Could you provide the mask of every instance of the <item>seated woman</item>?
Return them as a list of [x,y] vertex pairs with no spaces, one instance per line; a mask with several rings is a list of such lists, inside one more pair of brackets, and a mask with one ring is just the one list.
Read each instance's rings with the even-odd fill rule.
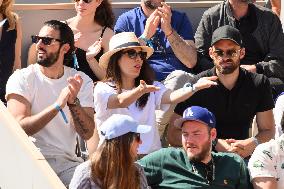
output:
[[129,115],[135,119],[138,123],[152,126],[151,132],[148,133],[142,136],[143,143],[139,148],[139,154],[147,154],[161,148],[160,138],[156,127],[155,126],[155,109],[161,109],[166,110],[171,103],[178,103],[190,97],[195,91],[218,84],[212,80],[217,80],[217,77],[202,78],[193,86],[188,85],[181,89],[174,91],[168,90],[164,85],[159,82],[154,81],[154,73],[152,69],[148,64],[146,59],[152,55],[153,49],[147,46],[141,46],[137,38],[133,32],[124,32],[115,35],[111,38],[109,46],[110,50],[103,55],[101,57],[99,62],[101,66],[106,68],[106,80],[102,82],[98,82],[94,90],[94,101],[96,116],[96,122],[100,137],[101,138],[100,130],[103,129],[102,124],[109,116],[115,113]]
[[89,161],[83,163],[77,167],[75,171],[68,189],[104,189],[108,188],[121,189],[147,189],[148,187],[147,181],[142,167],[134,163],[137,156],[137,148],[142,142],[140,138],[140,133],[145,133],[151,130],[151,126],[140,125],[129,116],[126,115],[114,114],[103,123],[103,129],[101,129],[104,139],[102,144],[93,155]]
[[9,0],[0,0],[0,100],[6,103],[5,97],[6,85],[8,79],[15,70],[21,68],[21,51],[22,31],[20,22],[18,16],[12,11],[13,3],[15,1]]
[[[103,79],[105,75],[105,70],[99,67],[98,61],[100,57],[104,52],[108,51],[108,43],[110,39],[113,35],[112,27],[114,22],[114,17],[111,6],[108,0],[75,0],[75,7],[77,15],[65,21],[69,26],[72,30],[75,38],[76,54],[78,65],[69,65],[72,67],[74,66],[77,70],[82,71],[88,75],[93,81],[97,81]],[[29,51],[28,64],[35,63],[36,61],[35,47],[32,45]]]

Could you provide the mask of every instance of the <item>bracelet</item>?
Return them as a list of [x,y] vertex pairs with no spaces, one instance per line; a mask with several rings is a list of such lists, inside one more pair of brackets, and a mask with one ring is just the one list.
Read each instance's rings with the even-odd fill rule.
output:
[[151,40],[146,38],[143,34],[137,39],[139,39],[143,40],[146,44],[147,45],[152,48],[153,48],[153,45]]
[[169,33],[171,34],[166,35],[167,38],[173,34],[173,28],[171,32]]
[[55,105],[55,109],[61,113],[61,115],[63,118],[65,122],[65,123],[69,123],[68,122],[66,115],[59,105],[56,103]]
[[256,145],[257,147],[259,145],[259,141],[258,140],[256,137],[251,137]]
[[195,84],[192,85],[191,83],[185,83],[185,86],[184,84],[183,89],[190,88],[191,88],[191,92],[194,93],[196,92]]

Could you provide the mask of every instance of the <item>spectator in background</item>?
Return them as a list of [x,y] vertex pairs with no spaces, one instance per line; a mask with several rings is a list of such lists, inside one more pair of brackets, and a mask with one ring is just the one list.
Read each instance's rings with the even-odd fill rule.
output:
[[[191,24],[186,14],[171,9],[169,5],[165,3],[165,0],[141,0],[140,7],[137,7],[119,16],[114,28],[115,33],[126,32],[134,32],[142,45],[147,45],[154,48],[154,54],[147,60],[155,73],[155,80],[162,82],[168,89],[175,90],[182,87],[187,80],[192,77],[192,73],[196,72],[192,69],[196,67],[196,50],[193,38],[193,33]],[[165,129],[175,105],[172,105],[167,112],[159,111],[156,112],[157,120],[156,120],[160,135],[162,135]]]
[[94,120],[93,98],[92,91],[94,86],[92,80],[85,74],[72,68],[66,66],[72,61],[72,55],[75,49],[74,44],[74,36],[69,26],[62,22],[56,20],[46,21],[37,36],[32,37],[34,43],[36,43],[37,55],[37,63],[16,71],[9,79],[7,83],[7,91],[6,96],[8,109],[22,127],[26,134],[35,138],[34,142],[63,183],[68,186],[76,166],[80,164],[83,160],[75,154],[76,140],[77,134],[87,141],[92,135],[95,127]]
[[[284,171],[283,167],[284,157],[284,133],[279,138],[273,139],[268,142],[261,144],[256,148],[251,157],[248,166],[251,178],[251,182],[253,183],[254,189],[283,189],[284,183]],[[284,120],[283,109],[280,126],[281,124],[282,134],[284,130]]]
[[270,0],[271,6],[272,11],[279,16],[280,19],[282,24],[283,32],[284,30],[284,9],[281,9],[281,5],[283,5],[284,7],[284,1],[282,0]]
[[149,186],[153,188],[182,189],[210,189],[223,189],[227,188],[238,189],[250,189],[251,185],[249,181],[249,176],[247,168],[242,158],[235,154],[225,153],[216,153],[212,152],[211,146],[217,135],[217,132],[215,128],[215,118],[213,114],[205,108],[197,106],[193,106],[186,109],[183,113],[183,117],[175,121],[175,127],[182,129],[182,148],[175,148],[171,147],[162,149],[152,153],[139,160],[138,162],[143,168],[148,181]]
[[151,127],[146,125],[139,125],[134,119],[127,115],[113,114],[103,123],[101,131],[103,134],[104,140],[102,144],[87,162],[83,163],[76,168],[74,175],[69,186],[69,189],[107,189],[111,188],[116,189],[148,189],[147,181],[142,168],[138,164],[134,163],[137,157],[138,148],[142,141],[139,134],[150,132]]
[[284,90],[284,86],[283,82],[284,76],[284,35],[279,18],[268,9],[252,3],[256,0],[225,0],[225,1],[205,11],[197,29],[195,36],[195,40],[198,51],[199,62],[211,62],[212,60],[209,55],[208,49],[209,49],[213,32],[222,25],[230,25],[238,29],[241,33],[243,37],[243,42],[246,53],[244,57],[241,61],[241,67],[251,72],[263,74],[268,77],[273,90],[274,98]]
[[[216,66],[212,69],[201,73],[195,77],[193,82],[202,77],[218,76],[217,85],[197,92],[185,101],[177,105],[175,110],[176,114],[173,115],[168,132],[168,140],[173,145],[179,146],[181,143],[181,131],[172,126],[175,119],[179,118],[187,107],[195,105],[208,108],[216,117],[216,128],[218,132],[218,138],[215,143],[215,150],[219,152],[234,152],[245,158],[250,156],[258,143],[266,142],[273,138],[275,129],[272,110],[274,106],[269,82],[266,76],[250,72],[240,67],[240,61],[245,55],[245,48],[243,48],[241,34],[236,28],[227,25],[219,28],[213,32],[209,54]],[[249,131],[252,121],[255,116],[259,133],[254,137],[249,137]]]
[[0,0],[0,100],[4,103],[6,103],[5,97],[7,80],[14,71],[21,68],[21,53],[22,33],[21,24],[17,14],[12,12],[13,4],[14,0]]

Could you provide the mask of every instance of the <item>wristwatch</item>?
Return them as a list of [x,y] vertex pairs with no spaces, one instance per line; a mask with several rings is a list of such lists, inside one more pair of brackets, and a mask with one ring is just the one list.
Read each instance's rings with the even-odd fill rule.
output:
[[68,107],[73,106],[80,106],[80,100],[76,97],[73,103],[68,103],[67,101],[67,106],[70,106]]

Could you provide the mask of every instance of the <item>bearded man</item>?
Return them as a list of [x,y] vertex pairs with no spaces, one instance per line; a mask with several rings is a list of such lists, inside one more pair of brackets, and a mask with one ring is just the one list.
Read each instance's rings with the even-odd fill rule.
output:
[[226,188],[243,189],[250,189],[251,185],[249,181],[248,171],[242,158],[235,154],[229,153],[214,153],[211,149],[212,143],[216,137],[217,133],[215,126],[215,116],[205,108],[197,106],[193,106],[186,109],[183,113],[183,117],[175,121],[175,127],[176,127],[182,130],[182,148],[165,148],[147,155],[138,162],[143,168],[149,185],[153,188],[184,189],[188,188],[193,189],[201,188],[220,189]]
[[23,128],[27,135],[32,136],[35,140],[34,142],[64,184],[68,186],[77,165],[84,161],[75,154],[77,133],[86,140],[92,136],[95,127],[94,120],[93,96],[92,92],[93,88],[93,81],[85,74],[66,66],[70,63],[74,49],[74,36],[72,31],[67,24],[54,20],[45,22],[38,35],[32,37],[32,41],[36,43],[37,55],[37,63],[26,68],[17,71],[9,78],[6,89],[7,108]]
[[[214,31],[212,37],[212,42],[209,51],[210,56],[213,60],[215,67],[210,70],[201,73],[195,77],[195,80],[201,77],[207,76],[218,76],[217,85],[201,91],[196,91],[195,94],[185,101],[176,106],[175,113],[171,119],[171,123],[168,132],[168,139],[172,145],[177,146],[181,145],[181,131],[173,126],[174,120],[178,118],[187,107],[194,105],[205,107],[216,116],[216,127],[218,135],[214,143],[215,150],[219,152],[234,152],[245,158],[249,157],[259,143],[267,142],[274,137],[275,127],[272,110],[274,106],[270,85],[268,79],[263,75],[250,72],[245,69],[240,67],[240,61],[245,57],[245,48],[243,48],[242,38],[240,32],[234,27],[226,25],[219,28]],[[254,137],[249,138],[249,129],[255,115],[259,133]]]
[[212,62],[212,58],[209,54],[209,49],[213,32],[218,28],[225,25],[229,25],[238,29],[242,35],[243,39],[243,45],[246,49],[246,53],[240,63],[242,68],[254,73],[263,74],[268,77],[271,85],[274,98],[276,98],[280,93],[284,91],[284,35],[280,20],[276,14],[273,14],[271,10],[258,5],[254,4],[255,0],[225,0],[219,4],[205,11],[195,34],[195,40],[198,56],[198,63],[207,64],[204,62]]

